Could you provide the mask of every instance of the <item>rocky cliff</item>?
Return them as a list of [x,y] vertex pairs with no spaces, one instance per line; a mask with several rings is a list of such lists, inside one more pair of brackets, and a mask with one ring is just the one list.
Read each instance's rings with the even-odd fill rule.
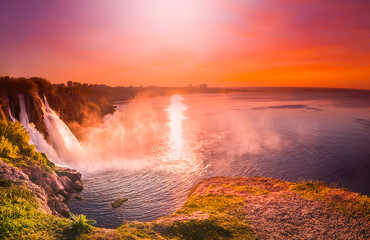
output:
[[10,114],[15,118],[19,120],[20,109],[19,98],[19,93],[24,96],[27,114],[30,121],[35,124],[36,128],[47,137],[46,127],[43,121],[42,103],[39,100],[46,97],[50,106],[78,137],[78,128],[75,126],[92,124],[101,121],[103,115],[115,112],[113,106],[108,103],[103,96],[91,91],[87,88],[82,86],[78,86],[68,87],[60,85],[54,85],[42,78],[20,78],[0,77],[0,108],[2,111],[2,116],[10,119]]
[[30,138],[25,128],[18,122],[13,122],[3,118],[0,122],[0,179],[5,179],[25,186],[34,193],[43,211],[59,216],[69,216],[70,211],[66,204],[70,194],[82,190],[81,174],[74,170],[66,168],[58,167],[48,159],[46,155],[37,151],[34,145],[29,144]]
[[75,170],[66,168],[56,168],[56,171],[47,171],[39,166],[30,166],[18,168],[5,163],[0,158],[0,179],[7,179],[18,184],[25,185],[35,196],[40,204],[40,209],[44,212],[59,216],[69,217],[70,211],[66,203],[66,202],[71,194],[77,192],[82,191],[83,185],[81,181],[81,174]]

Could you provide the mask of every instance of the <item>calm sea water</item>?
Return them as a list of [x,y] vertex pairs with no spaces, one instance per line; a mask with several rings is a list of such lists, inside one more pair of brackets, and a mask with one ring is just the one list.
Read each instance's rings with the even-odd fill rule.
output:
[[[283,89],[265,89],[254,92],[219,94],[203,94],[163,97],[152,99],[142,99],[129,104],[118,105],[117,114],[132,116],[132,136],[127,136],[127,130],[122,133],[129,149],[122,149],[122,153],[131,156],[121,160],[124,167],[117,167],[116,161],[113,169],[106,168],[100,171],[85,171],[79,168],[83,173],[84,189],[82,193],[83,201],[78,201],[73,198],[68,202],[73,213],[86,214],[88,218],[97,220],[97,226],[110,228],[119,226],[124,220],[150,221],[171,213],[186,201],[189,190],[202,178],[214,176],[258,176],[278,178],[290,181],[317,180],[340,185],[370,195],[370,91],[358,91]],[[113,209],[110,204],[116,199],[126,197],[130,200],[117,209]],[[122,129],[116,128],[114,133],[119,135]],[[110,165],[108,152],[105,165]],[[104,121],[113,121],[111,116]],[[149,127],[151,130],[150,134],[146,132]]]

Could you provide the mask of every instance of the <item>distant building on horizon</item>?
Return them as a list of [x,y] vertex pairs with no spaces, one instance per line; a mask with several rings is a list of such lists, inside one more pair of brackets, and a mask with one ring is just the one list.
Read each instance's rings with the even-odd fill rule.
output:
[[202,84],[200,84],[199,87],[201,89],[207,89],[208,87],[208,85],[204,83]]

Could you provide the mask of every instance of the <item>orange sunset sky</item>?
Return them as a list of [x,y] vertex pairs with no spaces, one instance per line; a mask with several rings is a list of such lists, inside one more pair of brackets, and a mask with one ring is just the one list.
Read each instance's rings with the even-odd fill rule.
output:
[[82,82],[115,85],[134,85],[185,86],[189,84],[207,83],[211,86],[225,87],[254,86],[294,86],[355,88],[370,89],[370,1],[366,0],[204,0],[78,0],[43,0],[5,0],[0,2],[0,75],[31,77],[36,76],[44,77],[55,83],[65,82],[69,80]]

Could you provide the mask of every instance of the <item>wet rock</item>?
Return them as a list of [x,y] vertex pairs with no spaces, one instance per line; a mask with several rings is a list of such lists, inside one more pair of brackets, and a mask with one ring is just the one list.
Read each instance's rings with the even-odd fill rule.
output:
[[81,181],[82,174],[77,171],[76,170],[63,167],[58,167],[56,173],[60,176],[65,176],[69,178],[72,182]]
[[73,197],[75,198],[75,199],[79,201],[83,200],[82,196],[81,195],[77,195]]
[[74,182],[74,183],[72,187],[72,191],[73,190],[77,192],[81,192],[83,189],[83,183],[81,181],[78,181]]
[[111,202],[111,206],[114,208],[117,208],[123,204],[124,202],[128,201],[128,198],[123,198],[115,200],[112,204]]

